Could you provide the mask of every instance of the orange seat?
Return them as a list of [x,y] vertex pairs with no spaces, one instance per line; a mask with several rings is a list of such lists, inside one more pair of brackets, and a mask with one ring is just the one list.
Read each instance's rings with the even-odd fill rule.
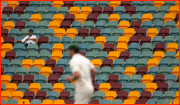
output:
[[128,44],[129,40],[129,37],[127,36],[120,36],[118,40],[117,44],[119,44],[123,43]]
[[59,22],[60,25],[63,19],[64,19],[64,15],[62,14],[54,14],[53,19],[53,21],[55,21]]
[[134,104],[136,100],[129,99],[125,99],[123,104]]
[[99,43],[103,45],[102,46],[103,48],[106,41],[106,37],[102,36],[97,36],[99,37],[96,37],[95,43]]
[[54,35],[53,36],[59,37],[61,40],[63,36],[64,38],[65,33],[65,29],[61,28],[56,28],[58,29],[54,29]]
[[53,7],[57,7],[58,10],[61,6],[62,8],[63,2],[64,1],[53,1],[52,6]]
[[83,7],[81,7],[81,11],[80,14],[85,14],[87,16],[89,16],[87,15],[91,13],[91,7],[87,6]]
[[67,37],[71,37],[72,41],[75,36],[76,38],[77,33],[77,29],[75,28],[69,28],[68,30],[67,28],[66,35]]
[[76,14],[76,18],[75,21],[81,21],[82,23],[83,25],[86,20],[86,16],[87,18],[86,14]]
[[33,91],[35,94],[41,89],[41,85],[38,83],[31,83],[29,87],[29,91]]
[[174,67],[172,73],[172,74],[176,75],[177,78],[179,75],[179,67]]
[[75,15],[79,14],[80,10],[80,7],[73,6],[75,7],[70,7],[69,14],[74,14]]
[[179,6],[171,6],[169,10],[169,14],[170,13],[176,14],[175,15],[179,13]]
[[116,7],[120,5],[121,1],[110,1],[109,4],[109,6],[113,7],[115,10]]
[[27,99],[20,99],[19,101],[18,99],[18,104],[30,104],[29,100]]
[[116,96],[116,91],[105,91],[105,95],[104,99],[105,99],[111,100],[111,102],[115,99],[117,95]]
[[109,90],[111,87],[110,83],[101,83],[99,89],[99,91],[105,91],[103,92],[109,91]]
[[52,52],[51,59],[57,60],[56,61],[56,62],[60,59],[62,58],[62,51],[61,53],[59,52]]
[[153,19],[153,15],[150,13],[146,13],[144,14],[143,15],[141,20],[142,24],[144,21],[151,21]]
[[31,59],[24,59],[22,62],[21,68],[22,67],[26,67],[27,69],[28,71],[31,66],[32,68],[33,63],[33,60]]
[[95,67],[99,67],[99,69],[102,63],[101,59],[93,59],[92,62],[93,63]]
[[17,101],[21,100],[23,96],[23,92],[21,91],[13,91],[12,94],[11,99],[16,99]]
[[175,15],[175,14],[170,13],[166,13],[164,17],[164,21],[163,19],[164,23],[165,25],[167,21],[174,21]]
[[8,43],[4,43],[1,48],[1,51],[5,52],[5,53],[12,50],[13,48],[12,44]]
[[42,101],[42,104],[53,104],[53,100],[47,99],[46,99]]
[[132,37],[135,33],[135,29],[133,28],[127,28],[123,30],[124,32],[123,36],[125,36]]
[[152,40],[155,35],[156,37],[158,33],[158,29],[156,28],[149,28],[147,32],[147,36],[151,37]]
[[3,28],[6,29],[8,29],[9,33],[10,31],[10,30],[14,28],[15,25],[13,21],[5,21],[4,24]]
[[60,23],[56,21],[53,21],[49,22],[49,28],[54,29],[58,29],[60,25]]
[[64,45],[60,43],[55,43],[53,46],[52,51],[55,52],[61,52],[61,54],[64,49]]
[[147,65],[148,71],[150,67],[157,67],[159,62],[158,59],[152,58],[154,59],[149,59]]
[[19,1],[8,1],[8,5],[6,6],[11,7],[12,7],[14,10],[16,6],[17,7],[19,3],[17,2]]
[[125,43],[119,43],[117,46],[116,50],[119,54],[123,51],[126,51],[127,49],[127,44]]
[[5,85],[8,84],[11,80],[11,76],[9,75],[1,75],[1,83],[4,83]]
[[144,75],[143,76],[142,83],[152,83],[154,77],[152,76],[154,75],[148,74]]
[[178,48],[178,44],[176,43],[168,43],[166,50],[166,52],[171,51],[172,51],[176,52]]
[[140,96],[140,92],[138,91],[130,91],[128,98],[128,99],[137,100]]
[[109,21],[115,21],[119,22],[120,16],[119,14],[111,14],[109,18]]
[[47,79],[51,73],[51,67],[41,67],[40,72],[40,74],[45,75],[46,75]]
[[170,103],[171,104],[175,104],[179,105],[179,99],[173,99],[175,100],[171,100]]
[[41,14],[32,14],[31,17],[30,21],[34,21],[38,23],[37,24],[41,21],[42,17],[41,18]]
[[120,28],[124,29],[129,28],[130,23],[128,22],[130,21],[120,21],[119,24],[119,28]]
[[120,53],[117,51],[110,51],[107,59],[112,59],[114,63],[114,60],[118,58]]
[[6,87],[5,91],[10,91],[11,93],[17,89],[17,84],[15,83],[8,83],[5,85]]
[[64,100],[63,100],[57,99],[59,100],[54,100],[54,104],[65,104]]
[[153,93],[157,88],[157,84],[155,83],[145,83],[146,88],[145,89],[144,91],[150,91],[151,93],[152,95]]
[[175,99],[179,99],[179,91],[177,91],[175,97]]
[[34,63],[33,67],[38,67],[39,69],[44,66],[45,63],[43,59],[36,59],[35,61],[34,59]]
[[1,94],[1,99],[4,99],[7,103],[8,98],[9,100],[11,96],[11,92],[9,91],[2,91]]
[[5,51],[1,51],[1,59],[4,59],[6,52]]
[[164,5],[164,1],[154,1],[154,2],[153,6],[157,6],[159,10],[159,7]]
[[53,87],[52,91],[56,91],[60,94],[64,89],[64,84],[62,83],[55,83]]
[[179,6],[179,1],[176,1],[175,6]]
[[136,71],[136,68],[134,67],[126,67],[124,73],[124,75],[129,75],[131,78],[133,74],[134,75]]
[[179,50],[176,54],[176,57],[174,58],[179,59]]
[[159,61],[164,58],[164,54],[165,56],[164,51],[157,51],[155,52],[154,53],[153,58],[158,59],[158,61]]

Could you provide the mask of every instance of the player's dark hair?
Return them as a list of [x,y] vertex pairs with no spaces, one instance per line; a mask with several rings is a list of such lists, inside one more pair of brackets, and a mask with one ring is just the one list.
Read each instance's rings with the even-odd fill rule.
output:
[[79,47],[75,47],[77,48],[74,48],[75,53],[79,53]]
[[32,28],[31,30],[30,28],[29,32],[33,32]]

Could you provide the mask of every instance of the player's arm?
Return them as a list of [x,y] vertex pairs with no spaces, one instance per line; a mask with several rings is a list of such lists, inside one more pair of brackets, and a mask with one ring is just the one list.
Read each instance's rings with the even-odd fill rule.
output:
[[97,70],[94,68],[95,69],[91,69],[91,73],[92,77],[96,75],[97,74]]

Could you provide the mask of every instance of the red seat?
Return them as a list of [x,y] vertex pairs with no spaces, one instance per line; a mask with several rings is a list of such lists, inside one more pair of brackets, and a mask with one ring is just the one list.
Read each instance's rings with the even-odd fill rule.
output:
[[113,45],[115,44],[110,43],[106,43],[103,50],[104,52],[105,50],[108,54],[110,51],[114,51],[115,46]]
[[175,18],[175,19],[176,24],[179,20],[179,13],[178,13]]
[[151,92],[147,91],[143,91],[143,93],[142,91],[139,99],[142,99],[147,100],[151,98]]
[[92,13],[93,14],[98,14],[98,15],[102,13],[102,7],[98,6],[94,7],[93,6]]
[[70,92],[68,91],[63,91],[60,93],[60,97],[59,95],[58,99],[67,100],[70,98]]
[[86,56],[86,53],[81,51],[82,52],[79,52],[81,55]]
[[99,84],[97,83],[93,83],[94,91],[98,91],[99,89]]
[[119,79],[119,76],[117,75],[109,75],[107,82],[110,83],[117,83]]
[[14,45],[15,40],[14,37],[4,37],[3,40],[4,38],[4,43],[9,43],[13,45]]
[[28,7],[30,5],[30,1],[20,1],[19,6],[20,7]]
[[122,87],[122,84],[120,83],[110,83],[111,84],[111,88],[110,91],[117,91],[115,92],[121,91]]
[[25,91],[23,98],[24,99],[28,99],[31,103],[31,100],[33,100],[35,95],[33,91]]
[[139,28],[134,30],[137,32],[133,35],[136,36],[146,36],[146,29],[144,28]]
[[111,59],[104,59],[102,64],[101,67],[112,67],[113,63],[113,60]]
[[146,104],[147,100],[141,99],[137,99],[139,100],[136,100],[135,104]]
[[93,76],[92,78],[92,82],[93,84],[95,80],[95,76]]
[[121,6],[125,6],[123,7],[131,6],[131,2],[133,1],[121,1],[120,7]]
[[74,14],[66,14],[64,20],[62,21],[67,21],[71,22],[71,25],[72,23],[75,19],[75,18]]
[[74,104],[74,100],[65,100],[65,104]]
[[164,93],[166,91],[168,91],[168,86],[169,88],[168,83],[157,83],[157,87],[156,91],[162,91]]
[[6,59],[7,59],[11,62],[12,59],[15,59],[16,55],[16,52],[12,51],[8,51],[7,53],[6,51],[5,58]]
[[1,67],[1,75],[5,74],[4,73],[4,68]]
[[155,75],[153,82],[156,83],[163,83],[165,79],[165,75],[157,74],[159,75]]
[[86,36],[87,37],[89,33],[89,30],[86,28],[81,28],[80,30],[79,28],[78,35],[79,36],[83,37],[84,40]]
[[71,22],[67,21],[62,21],[60,27],[60,28],[64,28],[66,30],[71,27]]
[[25,75],[24,78],[23,83],[27,83],[29,85],[32,83],[34,83],[34,76],[32,75]]
[[88,103],[91,104],[99,104],[99,100],[95,99],[93,99]]
[[141,22],[139,21],[132,21],[130,27],[131,28],[137,29],[141,27]]
[[92,29],[90,31],[90,36],[93,36],[96,40],[96,37],[100,35],[101,32],[100,29],[96,28]]
[[125,62],[127,58],[128,60],[130,57],[130,52],[128,51],[124,51],[120,53],[119,59],[124,59]]
[[56,60],[52,59],[48,59],[47,61],[46,59],[45,66],[47,67],[51,67],[52,70],[56,65]]
[[169,28],[161,28],[159,32],[159,36],[162,36],[163,38],[163,39],[167,36],[168,36],[170,32]]
[[54,67],[53,70],[53,75],[61,75],[59,76],[63,75],[64,71],[63,67]]
[[38,41],[38,45],[40,48],[40,45],[44,43],[48,43],[49,42],[49,38],[47,37],[41,36],[43,37],[39,37]]
[[21,13],[22,14],[24,14],[25,7],[15,7],[14,12],[14,14],[18,14],[20,18]]
[[136,11],[136,7],[134,6],[127,6],[126,8],[125,6],[126,12],[124,13],[129,14],[132,16],[132,13],[133,15]]
[[9,16],[9,15],[13,13],[13,8],[11,7],[4,7],[2,13],[3,14],[7,14],[8,18]]
[[22,83],[22,76],[20,75],[13,75],[11,81],[11,83],[16,83],[18,85],[20,83]]
[[54,83],[58,83],[59,81],[59,77],[60,79],[61,75],[50,75],[48,78],[48,83],[52,83],[50,84],[54,85]]
[[136,74],[141,75],[143,78],[143,75],[147,74],[148,70],[148,68],[146,67],[139,67],[137,70]]
[[74,1],[63,1],[64,3],[63,7],[64,6],[65,6],[69,8],[73,6],[74,5]]
[[86,20],[87,21],[94,21],[92,22],[96,23],[98,16],[98,14],[89,14]]
[[36,94],[35,99],[38,99],[42,101],[45,99],[46,99],[47,94],[46,91],[38,91]]
[[121,99],[123,101],[128,98],[128,92],[126,91],[119,91],[118,90],[116,99]]
[[153,51],[155,52],[156,51],[164,51],[165,49],[165,44],[163,43],[156,43]]
[[106,6],[105,8],[104,6],[103,14],[109,14],[107,15],[113,14],[114,10],[114,8],[110,6]]
[[1,29],[1,37],[3,37],[3,38],[8,36],[8,29]]
[[140,41],[140,37],[138,36],[134,36],[132,37],[131,37],[128,44],[130,45],[132,43],[139,43]]
[[140,41],[141,46],[145,43],[151,43],[151,37],[146,36],[142,36],[144,37],[141,37],[141,43]]
[[26,27],[26,23],[23,21],[18,21],[17,23],[16,21],[15,28],[16,28],[20,30],[20,31]]

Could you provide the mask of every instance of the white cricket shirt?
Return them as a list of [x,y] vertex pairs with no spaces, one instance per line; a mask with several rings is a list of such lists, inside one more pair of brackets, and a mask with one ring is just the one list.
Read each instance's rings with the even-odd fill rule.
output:
[[[24,43],[25,42],[25,44],[36,44],[36,40],[27,40],[29,38],[29,35],[28,35],[24,38],[21,41]],[[37,37],[35,35],[30,36],[30,38],[34,38],[37,39]],[[27,41],[26,41],[27,40]]]

